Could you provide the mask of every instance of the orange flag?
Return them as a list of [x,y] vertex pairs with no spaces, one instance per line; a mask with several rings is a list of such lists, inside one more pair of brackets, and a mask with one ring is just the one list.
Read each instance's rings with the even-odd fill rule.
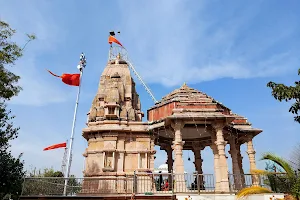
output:
[[49,70],[47,70],[50,74],[56,77],[58,77],[62,79],[62,83],[63,82],[68,85],[75,86],[79,86],[80,84],[80,74],[63,74],[60,76],[57,75],[53,73]]
[[113,36],[110,35],[108,41],[109,44],[112,44],[113,42],[123,47],[121,43]]
[[60,148],[65,148],[66,146],[66,142],[63,143],[55,144],[47,147],[42,150],[44,151]]

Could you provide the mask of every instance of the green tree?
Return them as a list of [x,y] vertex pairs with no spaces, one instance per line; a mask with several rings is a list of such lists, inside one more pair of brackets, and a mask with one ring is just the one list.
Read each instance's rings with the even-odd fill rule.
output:
[[[28,173],[29,176],[25,179],[23,190],[23,194],[24,196],[41,195],[63,195],[64,185],[64,176],[62,172],[60,171],[56,171],[52,168],[45,168],[41,174],[41,170],[37,170],[35,169]],[[68,194],[76,194],[81,188],[81,183],[76,179],[74,175],[71,175],[68,182],[67,193]]]
[[[283,84],[274,83],[272,81],[267,84],[267,87],[270,87],[272,90],[272,94],[275,99],[280,101],[280,102],[284,100],[285,101],[287,102],[293,100],[295,101],[290,108],[289,111],[295,115],[294,120],[300,123],[300,117],[298,113],[298,112],[300,109],[300,81],[295,81],[295,86],[287,86]],[[300,75],[300,69],[298,69],[298,75]]]
[[247,196],[251,194],[256,194],[276,192],[282,192],[290,195],[296,199],[299,200],[300,198],[300,174],[295,173],[295,171],[291,164],[287,161],[286,160],[275,155],[270,153],[265,153],[261,159],[262,160],[267,160],[273,162],[276,166],[280,167],[285,174],[282,174],[274,173],[274,171],[260,170],[255,170],[251,172],[251,173],[259,175],[266,175],[268,178],[269,184],[271,188],[271,190],[268,189],[263,187],[258,186],[254,186],[240,190],[237,195],[239,199],[240,198]]
[[18,94],[21,89],[17,84],[20,77],[10,71],[9,72],[9,67],[13,66],[16,60],[21,57],[25,46],[32,40],[36,38],[34,35],[28,35],[28,40],[23,48],[11,40],[16,31],[11,28],[8,24],[0,20],[0,173],[0,199],[2,199],[8,195],[12,195],[13,198],[20,194],[21,190],[24,173],[23,168],[23,163],[21,160],[21,155],[15,159],[11,154],[9,149],[10,145],[9,142],[17,137],[19,128],[15,127],[12,121],[15,117],[11,114],[11,110],[8,109],[6,104],[10,99]]

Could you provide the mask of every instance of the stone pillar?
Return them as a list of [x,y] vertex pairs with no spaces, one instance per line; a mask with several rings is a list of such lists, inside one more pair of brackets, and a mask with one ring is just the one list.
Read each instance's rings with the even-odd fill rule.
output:
[[[256,153],[253,146],[253,142],[252,141],[253,137],[252,135],[248,135],[247,138],[247,153],[249,158],[250,166],[250,172],[252,175],[252,170],[255,170],[256,168],[255,153]],[[258,185],[259,183],[259,179],[258,181],[259,177],[257,176],[252,176],[252,184],[254,185]]]
[[215,180],[215,191],[218,192],[221,190],[220,187],[220,181],[221,177],[220,177],[219,160],[219,156],[217,147],[215,143],[215,138],[214,140],[212,136],[212,142],[211,146],[210,146],[213,152],[214,158],[214,164]]
[[136,168],[140,169],[140,153],[138,153],[138,159],[137,157],[138,161],[138,167]]
[[106,167],[105,164],[106,164],[105,161],[106,157],[105,156],[105,152],[103,152],[103,164],[102,162],[103,167],[102,168]]
[[243,157],[241,155],[240,148],[241,144],[239,143],[236,144],[237,155],[237,159],[240,172],[242,176],[241,177],[242,187],[246,186],[245,185],[245,174],[243,169],[243,165],[242,161]]
[[194,158],[195,162],[194,160],[195,168],[196,170],[198,175],[197,179],[197,181],[198,179],[197,184],[198,187],[198,184],[200,189],[204,189],[204,185],[202,165],[203,159],[201,157],[201,150],[202,150],[205,148],[201,146],[195,146],[194,144],[193,148]]
[[184,126],[184,123],[181,121],[176,120],[176,121],[171,123],[172,128],[173,128],[175,133],[174,136],[175,136],[174,139],[172,148],[173,148],[175,155],[174,161],[175,167],[174,172],[175,170],[175,183],[174,187],[175,191],[179,192],[183,192],[186,191],[186,187],[184,175],[184,171],[183,152],[183,147],[184,143],[182,140],[182,133],[181,131]]
[[125,155],[124,157],[125,147],[125,137],[120,137],[122,136],[118,137],[117,148],[118,159],[117,160],[117,172],[124,172],[124,159]]
[[172,156],[173,158],[172,154],[173,150],[172,152],[172,146],[170,144],[162,143],[164,144],[160,144],[160,150],[162,150],[166,151],[167,155],[167,159],[166,163],[168,166],[168,173],[172,173],[171,172],[173,169],[173,160]]
[[168,172],[169,173],[168,178],[169,186],[170,190],[173,186],[172,179],[173,181],[172,177],[172,173],[171,175],[173,168],[173,164],[172,151],[173,153],[172,148],[173,147],[169,144],[165,144],[164,146],[164,150],[165,150],[167,154],[167,158]]
[[222,123],[217,123],[212,125],[215,130],[216,134],[216,139],[215,143],[217,147],[219,156],[219,162],[218,160],[220,175],[220,188],[221,192],[229,192],[229,188],[228,171],[227,159],[225,151],[225,147],[227,142],[225,142],[223,134],[223,130],[224,124]]
[[243,175],[241,174],[239,165],[238,160],[236,144],[236,136],[231,135],[228,139],[229,140],[230,148],[229,153],[231,154],[232,162],[232,170],[234,182],[234,189],[236,190],[240,190],[242,187],[242,183],[241,178]]
[[112,163],[112,167],[115,171],[115,152],[111,153],[113,154],[113,157],[112,160],[113,158]]
[[155,146],[155,142],[154,144],[155,137],[153,135],[151,138],[150,150],[151,148],[150,161],[150,165],[149,167],[151,171],[154,171],[154,162],[155,158],[154,160],[155,152],[155,148],[154,150]]
[[148,169],[149,168],[148,165],[148,153],[145,153],[145,168]]
[[172,153],[172,149],[171,145],[168,145],[166,149],[165,150],[167,154],[167,160],[168,170],[168,174],[169,172],[170,174],[173,169],[173,162]]
[[197,147],[199,148],[193,148],[194,157],[195,161],[194,161],[196,172],[197,170],[198,174],[203,174],[202,167],[202,163],[203,161],[201,157],[201,148]]
[[120,172],[124,172],[124,152],[119,152],[119,159],[117,171]]

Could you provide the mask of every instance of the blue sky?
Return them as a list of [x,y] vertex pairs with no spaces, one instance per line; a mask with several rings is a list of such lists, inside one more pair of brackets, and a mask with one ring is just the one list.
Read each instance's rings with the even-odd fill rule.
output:
[[[25,43],[25,33],[36,33],[37,39],[28,45],[24,55],[12,70],[23,78],[19,81],[24,90],[9,104],[16,117],[16,124],[21,127],[19,138],[12,142],[12,150],[15,155],[23,152],[26,168],[38,167],[36,168],[53,167],[59,171],[63,154],[62,150],[43,152],[42,149],[46,146],[67,140],[70,135],[77,88],[68,86],[46,73],[45,67],[56,73],[76,73],[80,52],[85,52],[88,62],[84,75],[75,136],[74,154],[71,172],[82,177],[83,163],[83,153],[88,143],[81,137],[81,129],[85,127],[86,117],[97,89],[100,76],[106,64],[108,53],[107,35],[110,30],[122,31],[118,38],[127,49],[131,60],[140,74],[158,99],[179,87],[185,82],[190,86],[206,93],[241,115],[247,117],[254,127],[264,129],[262,133],[253,140],[257,154],[258,167],[263,168],[264,164],[259,158],[263,152],[269,151],[274,152],[281,156],[288,157],[294,146],[300,142],[299,125],[293,121],[292,115],[288,113],[289,103],[280,103],[275,101],[266,85],[269,80],[291,84],[298,79],[296,75],[300,62],[300,41],[299,12],[300,2],[295,0],[285,1],[219,1],[215,0],[205,1],[180,0],[124,1],[64,1],[54,0],[8,1],[0,0],[0,19],[6,21],[18,31],[14,39],[21,45]],[[213,155],[208,146],[202,153],[204,173],[213,173]],[[145,112],[154,103],[138,82],[137,89],[141,97],[142,107]],[[192,161],[187,161],[188,156],[192,157],[192,153],[184,152],[185,168],[190,172],[194,170]],[[155,163],[156,167],[166,161],[166,153],[158,151]],[[242,148],[244,168],[247,173],[249,167],[245,144]],[[228,161],[229,167],[231,162],[230,155]]]

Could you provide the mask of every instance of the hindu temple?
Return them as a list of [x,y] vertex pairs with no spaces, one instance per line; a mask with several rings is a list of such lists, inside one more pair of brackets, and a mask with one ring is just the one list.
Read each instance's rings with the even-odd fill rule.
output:
[[[167,153],[168,179],[175,191],[179,192],[188,187],[184,174],[183,150],[192,150],[195,158],[195,172],[198,176],[198,189],[204,188],[205,184],[202,166],[203,158],[200,152],[206,147],[210,148],[214,158],[214,192],[229,192],[231,186],[225,149],[226,145],[230,146],[230,153],[232,160],[233,183],[236,189],[240,189],[245,183],[240,146],[246,142],[250,165],[250,170],[256,169],[255,152],[252,139],[263,130],[253,128],[246,118],[234,113],[227,107],[201,91],[190,87],[185,83],[180,87],[164,97],[147,110],[147,122],[143,122],[144,113],[142,112],[140,99],[135,87],[135,81],[131,75],[128,62],[119,54],[113,58],[109,60],[100,78],[98,89],[89,111],[87,127],[83,129],[83,136],[89,145],[84,152],[85,160],[84,178],[99,177],[99,181],[93,182],[93,187],[83,184],[82,190],[86,189],[86,193],[109,193],[113,191],[122,193],[153,191],[161,190],[153,185],[153,180],[155,153],[154,148],[156,144]],[[143,182],[137,184],[133,180],[130,185],[128,180],[136,175],[143,177]],[[252,183],[258,182],[256,178],[252,178]],[[132,186],[133,182],[137,185]]]

